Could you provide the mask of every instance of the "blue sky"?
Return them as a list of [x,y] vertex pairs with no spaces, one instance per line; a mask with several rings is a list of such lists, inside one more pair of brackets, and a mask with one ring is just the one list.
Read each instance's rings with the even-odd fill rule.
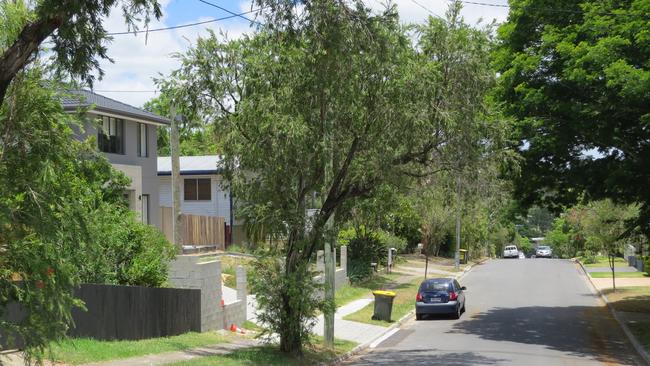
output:
[[[253,31],[248,22],[240,17],[214,23],[167,31],[146,34],[116,36],[108,48],[108,55],[114,59],[115,63],[101,62],[106,77],[95,85],[95,90],[101,94],[135,106],[140,106],[156,95],[156,87],[153,79],[163,77],[178,67],[178,61],[171,56],[175,53],[183,52],[193,45],[198,37],[207,35],[207,29],[226,32],[229,38],[236,38]],[[196,0],[158,0],[163,8],[163,18],[150,24],[150,29],[186,24],[218,18],[231,15],[229,13]],[[392,0],[397,6],[403,23],[422,23],[432,13],[443,16],[449,4],[448,0]],[[475,5],[467,3],[462,12],[467,22],[474,25],[480,18],[488,22],[494,19],[504,22],[508,12],[508,8]],[[250,0],[205,0],[237,13],[250,10]],[[116,11],[103,23],[109,32],[120,32],[126,29],[120,12]],[[377,10],[382,9],[384,0],[365,0],[367,6]],[[482,0],[494,4],[507,4],[506,0]]]
[[[228,14],[228,13],[214,7],[202,3],[197,0],[172,0],[165,9],[168,17],[168,21],[172,24],[178,24],[184,22],[190,22],[201,16],[207,16],[220,17]],[[210,0],[207,2],[211,2],[234,12],[238,12],[240,5],[240,1],[230,0]]]

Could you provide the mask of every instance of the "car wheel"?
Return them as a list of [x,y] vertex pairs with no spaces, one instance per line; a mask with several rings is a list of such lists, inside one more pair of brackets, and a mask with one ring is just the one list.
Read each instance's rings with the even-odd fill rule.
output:
[[466,311],[466,304],[464,303],[463,302],[462,313],[465,313]]
[[461,307],[459,306],[457,306],[456,311],[453,315],[454,319],[459,319],[461,316]]
[[423,318],[423,314],[417,314],[416,312],[416,320],[422,320]]

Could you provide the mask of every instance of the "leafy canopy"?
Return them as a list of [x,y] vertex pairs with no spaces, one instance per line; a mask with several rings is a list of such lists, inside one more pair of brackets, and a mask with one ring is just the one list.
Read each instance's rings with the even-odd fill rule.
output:
[[550,205],[574,204],[585,193],[588,200],[606,198],[625,203],[641,202],[641,213],[637,222],[646,233],[650,233],[650,192],[647,188],[650,181],[650,108],[650,0],[598,1],[562,1],[554,8],[545,0],[513,0],[508,21],[499,28],[500,45],[495,53],[495,64],[500,74],[496,96],[503,102],[506,112],[517,118],[518,147],[524,159],[522,173],[516,180],[516,195],[525,203],[541,202]]

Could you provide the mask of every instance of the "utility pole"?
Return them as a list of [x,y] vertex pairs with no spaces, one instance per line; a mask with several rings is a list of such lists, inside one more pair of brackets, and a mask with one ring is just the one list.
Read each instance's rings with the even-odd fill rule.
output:
[[[333,248],[335,245],[335,236],[331,237],[326,237],[324,245],[325,263],[325,288],[324,295],[326,301],[333,303],[335,298],[335,267],[336,263],[333,254]],[[324,311],[324,344],[326,348],[334,349],[334,336],[335,310],[328,310]],[[325,174],[326,182],[333,182],[335,168],[334,159],[334,142],[331,133],[331,128],[327,128],[324,136],[326,144],[329,148],[329,161],[325,167]],[[334,213],[328,218],[327,226],[330,236],[334,225]],[[321,117],[326,125],[324,104],[321,104]]]
[[[334,301],[335,295],[335,259],[333,255],[332,245],[329,238],[327,238],[324,245],[325,275],[325,298],[329,301]],[[334,347],[334,311],[328,309],[324,314],[324,318],[325,322],[324,327],[324,342],[326,347],[330,349]],[[334,217],[330,217],[327,226],[330,230],[333,226]]]
[[179,135],[178,124],[175,106],[171,106],[171,139],[170,143],[171,147],[172,183],[172,197],[173,201],[172,214],[172,228],[174,245],[176,246],[178,254],[182,254],[182,238],[181,234],[182,230],[182,215],[180,201],[180,192],[181,188],[180,171],[179,142]]
[[456,187],[457,192],[456,193],[456,244],[454,260],[455,266],[456,271],[459,269],[461,237],[461,211],[460,207],[461,199],[461,176],[459,171],[457,178]]

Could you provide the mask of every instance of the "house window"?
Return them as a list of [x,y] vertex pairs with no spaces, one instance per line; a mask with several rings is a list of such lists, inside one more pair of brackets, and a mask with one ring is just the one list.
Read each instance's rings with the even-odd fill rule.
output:
[[142,222],[146,224],[149,224],[149,195],[147,194],[143,194],[142,196],[141,194],[142,212]]
[[148,136],[147,131],[148,127],[146,124],[140,123],[138,125],[138,156],[141,157],[148,157]]
[[208,177],[208,179],[184,179],[184,201],[211,201],[211,181]]
[[98,147],[100,151],[107,153],[124,154],[124,121],[121,119],[110,117],[102,116],[102,124],[98,131]]

